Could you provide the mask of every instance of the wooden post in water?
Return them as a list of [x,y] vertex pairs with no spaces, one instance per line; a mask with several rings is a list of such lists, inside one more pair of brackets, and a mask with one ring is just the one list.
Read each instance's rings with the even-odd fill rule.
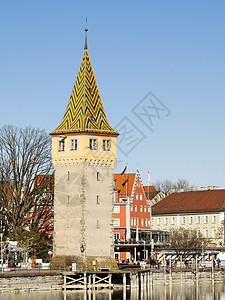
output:
[[88,289],[87,288],[87,275],[85,271],[84,273],[84,290]]
[[111,290],[112,286],[112,274],[108,274],[109,278],[109,287]]
[[180,255],[180,268],[181,280],[181,284],[182,282],[182,274],[183,276],[182,271],[182,255]]
[[66,279],[66,275],[64,275],[64,289],[66,292],[66,284],[67,280]]
[[198,270],[198,259],[196,254],[196,261],[195,259],[196,267],[196,280],[198,280],[198,275],[199,277]]
[[169,261],[169,265],[170,271],[169,269],[170,273],[170,284],[172,284],[172,264],[171,255]]
[[126,275],[127,274],[123,273],[123,289],[126,289]]
[[95,289],[95,284],[96,274],[93,274],[92,276],[93,280],[93,284],[92,282],[93,289]]
[[214,280],[214,258],[212,254],[212,280]]
[[143,273],[140,273],[140,283],[142,289],[143,287]]
[[89,275],[88,278],[88,289],[92,288],[91,287],[91,275]]

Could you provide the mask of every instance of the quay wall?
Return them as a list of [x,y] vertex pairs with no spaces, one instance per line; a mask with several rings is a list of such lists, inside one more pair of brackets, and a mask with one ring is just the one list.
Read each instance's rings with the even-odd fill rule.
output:
[[[225,272],[221,270],[212,273],[208,271],[200,272],[196,276],[195,272],[188,271],[184,272],[172,272],[172,276],[168,273],[161,272],[161,271],[144,270],[142,271],[134,271],[130,272],[112,273],[112,283],[115,288],[124,287],[123,277],[125,276],[126,280],[125,286],[128,288],[136,288],[148,286],[164,285],[171,284],[194,284],[198,282],[203,283],[208,282],[209,284],[214,283],[225,282]],[[62,290],[64,283],[64,277],[62,274],[46,275],[42,275],[38,274],[31,276],[28,275],[24,276],[11,276],[8,273],[7,276],[0,276],[0,293],[14,292],[33,291],[58,290]]]
[[57,290],[57,289],[61,290],[63,285],[63,276],[61,275],[49,275],[41,276],[35,275],[37,276],[27,276],[21,277],[23,276],[15,277],[17,276],[9,277],[1,277],[0,280],[0,293],[11,292],[35,291],[42,290],[42,291],[47,290]]

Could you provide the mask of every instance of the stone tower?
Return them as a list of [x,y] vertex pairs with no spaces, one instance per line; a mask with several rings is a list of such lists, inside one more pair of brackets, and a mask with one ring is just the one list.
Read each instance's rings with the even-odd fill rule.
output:
[[90,270],[94,270],[107,267],[112,269],[116,267],[114,259],[113,218],[113,170],[116,158],[116,139],[118,134],[108,123],[99,93],[89,57],[87,46],[87,29],[85,29],[85,44],[83,56],[76,80],[62,120],[58,127],[49,134],[52,136],[52,158],[55,171],[55,180],[54,219],[54,233],[53,264],[62,266],[67,265],[73,262],[77,263],[77,269],[83,269],[85,262],[85,267]]

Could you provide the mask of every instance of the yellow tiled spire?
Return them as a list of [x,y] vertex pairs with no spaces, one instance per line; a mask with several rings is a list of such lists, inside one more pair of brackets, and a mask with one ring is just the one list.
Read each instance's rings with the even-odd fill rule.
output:
[[87,29],[85,29],[85,44],[83,56],[77,77],[70,97],[62,120],[59,126],[49,134],[53,135],[57,134],[74,133],[80,133],[84,132],[91,133],[102,133],[106,134],[119,135],[116,131],[112,129],[107,120],[106,116],[100,96],[95,78],[89,57],[87,46]]

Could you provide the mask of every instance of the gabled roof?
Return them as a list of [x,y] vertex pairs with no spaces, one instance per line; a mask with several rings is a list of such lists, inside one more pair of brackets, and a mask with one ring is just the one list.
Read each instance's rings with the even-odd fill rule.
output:
[[152,206],[152,215],[160,214],[187,213],[201,212],[220,211],[225,211],[225,189],[219,190],[194,191],[175,193],[173,193],[168,196]]
[[87,30],[86,28],[85,46],[83,56],[77,77],[68,103],[62,120],[59,126],[55,130],[50,133],[52,135],[56,134],[77,133],[98,133],[114,135],[119,135],[116,131],[112,129],[107,120],[106,116],[100,96],[90,60],[87,47]]
[[154,186],[143,186],[145,193],[146,197],[148,200],[152,200],[159,192],[158,190],[157,192]]
[[137,173],[124,173],[122,176],[119,172],[119,174],[114,174],[115,184],[115,189],[118,190],[119,190],[119,197],[124,196],[131,196],[133,188],[134,181],[136,174]]

